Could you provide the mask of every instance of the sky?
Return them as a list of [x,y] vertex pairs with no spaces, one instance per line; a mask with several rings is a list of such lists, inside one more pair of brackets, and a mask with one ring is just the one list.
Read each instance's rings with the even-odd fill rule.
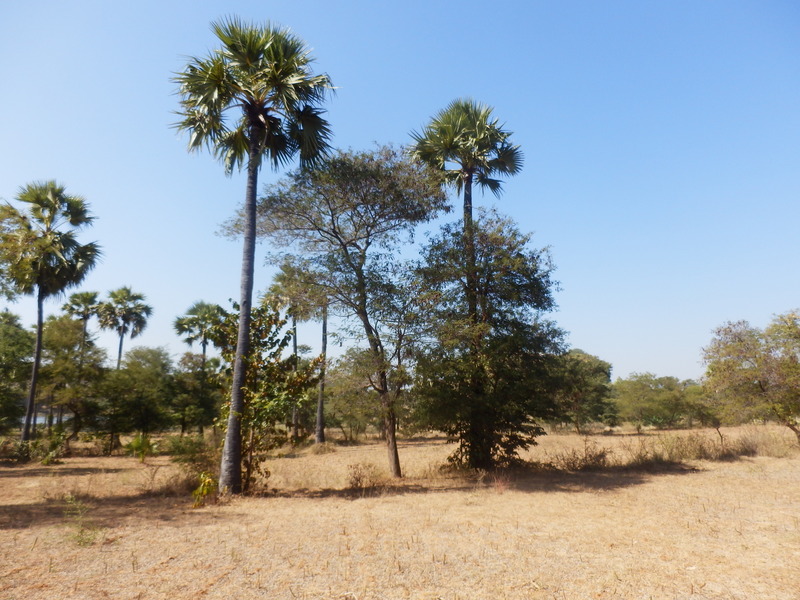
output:
[[[192,56],[204,56],[217,45],[209,23],[229,15],[289,27],[311,47],[317,72],[327,72],[338,89],[326,104],[337,148],[363,150],[381,142],[402,145],[453,99],[467,97],[491,105],[525,155],[522,173],[506,181],[502,197],[476,195],[475,202],[512,217],[537,247],[549,247],[556,267],[558,310],[550,315],[568,334],[568,343],[612,363],[614,378],[645,372],[688,379],[702,376],[701,351],[718,325],[741,318],[763,327],[777,314],[799,307],[800,207],[800,4],[789,0],[562,1],[510,0],[502,2],[411,0],[400,2],[303,0],[113,2],[107,1],[0,2],[0,200],[12,202],[24,184],[54,179],[88,201],[97,221],[80,239],[101,244],[104,259],[76,290],[106,292],[126,285],[145,295],[154,312],[144,333],[125,345],[162,346],[176,356],[189,349],[173,331],[173,321],[198,300],[228,305],[238,294],[242,244],[216,234],[244,198],[244,176],[225,177],[223,167],[207,152],[187,153],[187,138],[174,129],[178,99],[172,78]],[[35,323],[34,301],[27,297],[7,306],[28,324]],[[256,273],[256,290],[268,288],[274,270],[261,263]],[[315,344],[318,324],[301,328],[302,343]],[[98,339],[114,356],[115,338],[106,331]],[[274,182],[282,175],[264,168],[259,181]],[[58,313],[64,298],[47,302],[46,313]]]

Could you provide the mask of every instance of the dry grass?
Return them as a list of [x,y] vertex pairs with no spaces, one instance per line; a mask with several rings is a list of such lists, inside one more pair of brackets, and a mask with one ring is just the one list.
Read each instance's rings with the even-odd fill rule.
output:
[[[438,470],[451,448],[436,440],[407,441],[400,446],[406,478],[398,484],[387,479],[385,449],[378,444],[338,448],[318,455],[308,449],[270,461],[270,496],[237,499],[192,511],[190,497],[164,495],[180,472],[164,458],[149,459],[145,465],[132,458],[74,458],[56,466],[0,467],[0,599],[212,599],[235,598],[371,600],[652,598],[659,599],[795,599],[800,597],[800,457],[778,428],[726,431],[727,439],[756,438],[759,455],[721,462],[698,460],[682,465],[659,461],[644,469],[623,465],[626,456],[641,455],[640,447],[666,454],[681,446],[703,446],[660,436],[596,436],[589,441],[606,450],[607,464],[589,471],[552,469],[561,456],[587,454],[587,441],[575,435],[549,435],[528,456],[546,467],[532,471],[468,477]],[[353,465],[374,479],[367,495],[351,489]]]

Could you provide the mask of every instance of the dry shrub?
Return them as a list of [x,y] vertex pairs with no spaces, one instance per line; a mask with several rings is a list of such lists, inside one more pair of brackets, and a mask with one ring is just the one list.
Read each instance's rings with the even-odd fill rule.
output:
[[778,458],[783,458],[797,454],[798,446],[794,439],[789,439],[786,435],[786,430],[753,426],[743,429],[740,435],[731,443],[739,450],[740,455],[749,456],[755,455]]
[[337,451],[335,445],[327,442],[322,442],[324,443],[314,444],[311,448],[310,453],[314,455],[320,455],[332,453]]
[[583,449],[568,449],[555,453],[549,465],[559,470],[570,471],[579,471],[598,470],[608,467],[611,463],[611,458],[613,454],[612,449],[601,446],[594,441],[584,437]]
[[382,487],[385,483],[385,479],[381,475],[376,466],[370,463],[356,463],[348,465],[348,488],[354,490],[359,491],[363,494],[368,491],[372,491]]
[[620,449],[623,455],[622,465],[635,468],[649,467],[668,464],[670,461],[667,457],[663,449],[652,441],[646,438],[637,438],[635,442],[631,440],[625,440],[620,445]]

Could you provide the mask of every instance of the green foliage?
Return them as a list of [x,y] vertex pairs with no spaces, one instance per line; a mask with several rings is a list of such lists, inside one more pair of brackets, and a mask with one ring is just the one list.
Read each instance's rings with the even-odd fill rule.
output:
[[436,115],[421,133],[411,133],[414,142],[409,151],[414,158],[443,172],[447,182],[455,187],[459,192],[472,184],[472,180],[499,196],[502,184],[494,175],[513,175],[520,172],[523,158],[519,146],[510,143],[511,132],[504,129],[496,118],[492,116],[493,108],[469,99],[456,99]]
[[198,477],[199,486],[191,493],[194,499],[193,508],[200,508],[205,506],[208,497],[216,494],[219,485],[213,475],[208,472],[201,472]]
[[368,430],[369,426],[379,431],[382,424],[381,406],[377,398],[377,394],[370,384],[369,379],[373,372],[373,363],[369,352],[358,348],[351,348],[331,365],[327,373],[326,392],[326,420],[329,426],[339,428],[345,441],[354,442]]
[[212,472],[218,464],[219,456],[218,450],[215,445],[201,436],[171,436],[166,439],[166,452],[171,456],[171,460],[179,464],[190,474],[199,476],[202,472]]
[[113,439],[120,434],[136,431],[144,435],[166,428],[172,423],[170,408],[174,392],[172,377],[172,361],[165,349],[156,348],[137,347],[127,353],[123,367],[108,373],[102,382],[99,389],[101,395],[100,410],[96,426],[102,431],[108,433],[110,442],[108,452],[112,451],[116,443]]
[[58,294],[70,287],[79,284],[94,266],[101,252],[95,243],[79,244],[76,235],[80,228],[91,224],[94,218],[90,213],[87,204],[82,197],[66,195],[66,188],[52,181],[29,184],[21,188],[16,200],[27,207],[27,213],[21,211],[10,204],[0,205],[0,262],[3,266],[5,275],[12,281],[19,292],[31,295],[35,293],[44,298]]
[[645,425],[664,429],[677,427],[687,422],[688,417],[692,414],[692,407],[689,403],[689,399],[694,392],[686,392],[696,385],[691,381],[681,381],[674,377],[658,377],[651,373],[636,373],[625,379],[617,379],[613,385],[614,397],[620,419],[635,424],[639,430]]
[[174,393],[170,407],[175,421],[180,425],[181,433],[187,432],[192,427],[196,427],[200,432],[205,427],[211,425],[219,416],[221,407],[225,400],[225,389],[227,382],[223,375],[220,360],[216,358],[204,359],[201,355],[185,353],[179,361],[177,369],[174,374]]
[[102,328],[114,331],[119,337],[119,343],[117,363],[117,369],[121,367],[123,342],[125,336],[129,334],[132,339],[138,337],[145,329],[148,317],[152,314],[152,308],[144,302],[146,298],[143,294],[133,292],[130,287],[123,287],[110,292],[108,301],[100,303],[97,308],[98,319]]
[[[282,357],[291,339],[291,333],[285,330],[286,321],[281,315],[274,298],[265,297],[259,306],[253,308],[250,329],[250,350],[245,362],[244,409],[241,415],[242,431],[242,491],[247,491],[255,484],[257,475],[266,480],[270,472],[262,465],[268,451],[286,442],[288,438],[283,423],[289,422],[292,408],[316,382],[314,375],[317,365],[315,361],[295,370],[293,360]],[[231,361],[235,355],[238,329],[238,314],[231,311],[218,327],[220,349],[226,361]]]
[[91,224],[93,219],[83,198],[67,195],[65,188],[54,181],[26,185],[20,191],[16,199],[28,208],[26,213],[9,204],[0,206],[0,272],[13,283],[17,292],[36,296],[37,310],[37,334],[24,424],[21,439],[25,441],[31,438],[42,344],[43,304],[46,299],[80,283],[95,265],[100,255],[100,248],[96,243],[80,244],[76,237],[80,229]]
[[256,197],[259,170],[264,157],[269,158],[275,168],[298,156],[301,168],[312,167],[327,151],[331,132],[319,106],[332,86],[327,74],[315,75],[311,69],[312,57],[305,44],[288,30],[250,24],[233,17],[212,24],[212,29],[222,45],[205,58],[190,58],[185,69],[173,79],[179,85],[181,119],[176,128],[190,133],[189,150],[195,150],[207,145],[223,162],[228,175],[237,166],[247,166],[247,180],[243,216],[243,245],[239,327],[231,380],[231,406],[220,473],[220,487],[235,494],[242,492],[242,429],[241,416],[245,410],[245,362],[249,355],[249,336],[244,333],[250,330],[255,251]]
[[99,528],[86,519],[91,507],[71,493],[64,496],[64,501],[66,505],[64,512],[65,517],[73,528],[72,539],[77,545],[83,547],[92,545],[96,540],[100,532]]
[[800,340],[800,312],[792,311],[775,317],[764,331],[751,326],[745,321],[729,323],[717,329],[711,344],[703,350],[707,368],[704,384],[708,396],[707,403],[725,422],[736,421],[741,422],[757,418],[768,418],[773,419],[792,430],[800,441]]
[[174,323],[174,330],[180,335],[184,336],[184,340],[190,347],[196,342],[200,343],[202,356],[204,361],[207,353],[207,347],[209,343],[215,344],[215,329],[224,317],[225,313],[221,306],[200,301],[193,304],[187,311],[185,316],[177,318]]
[[158,451],[158,444],[151,439],[148,435],[139,433],[125,446],[126,451],[131,455],[139,458],[143,464],[148,456],[155,455]]
[[11,459],[21,463],[33,461],[37,461],[46,466],[56,464],[60,464],[60,459],[64,454],[64,445],[66,437],[63,431],[56,430],[49,435],[37,439],[13,442],[9,454]]
[[[191,151],[207,145],[224,164],[227,172],[248,161],[266,155],[275,166],[285,164],[297,153],[304,167],[313,162],[326,149],[331,131],[318,106],[332,86],[327,74],[313,75],[311,68],[313,59],[303,41],[286,29],[248,23],[233,17],[212,23],[212,29],[222,45],[205,58],[190,58],[186,68],[174,78],[181,97],[180,121],[176,127],[190,134],[189,147]],[[249,156],[252,140],[259,150],[255,158]]]
[[20,324],[19,317],[7,311],[2,311],[0,315],[0,433],[4,433],[18,425],[25,412],[24,398],[25,388],[30,372],[33,354],[34,336]]
[[582,428],[588,423],[602,421],[613,421],[616,417],[615,407],[611,399],[611,365],[595,356],[590,355],[580,350],[571,350],[555,361],[557,370],[555,375],[558,379],[558,388],[555,395],[557,418],[572,424],[578,433],[582,433]]
[[552,400],[556,382],[553,373],[555,356],[561,352],[562,332],[551,323],[540,318],[540,313],[553,307],[550,258],[545,250],[534,250],[529,247],[530,236],[522,235],[509,221],[490,214],[482,217],[475,227],[477,313],[475,321],[470,317],[470,306],[463,293],[466,267],[463,261],[463,233],[447,225],[425,250],[425,261],[419,272],[422,281],[424,309],[431,327],[427,333],[431,341],[420,354],[416,368],[415,396],[419,399],[418,415],[428,426],[445,432],[460,445],[452,459],[469,467],[488,470],[514,461],[518,451],[531,445],[543,431],[537,421],[553,416]]

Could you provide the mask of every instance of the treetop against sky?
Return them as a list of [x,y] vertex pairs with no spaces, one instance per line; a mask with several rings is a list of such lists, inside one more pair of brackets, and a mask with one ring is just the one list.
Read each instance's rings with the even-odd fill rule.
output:
[[[0,49],[5,89],[17,91],[0,96],[6,151],[0,165],[0,198],[10,202],[25,183],[55,179],[86,199],[97,218],[86,240],[101,243],[105,255],[80,288],[105,293],[127,285],[145,294],[154,312],[138,343],[180,353],[186,349],[171,322],[199,300],[227,305],[238,293],[240,244],[214,234],[241,201],[244,174],[227,177],[207,153],[187,154],[186,140],[173,129],[179,102],[172,79],[190,56],[204,56],[216,43],[208,24],[229,15],[289,27],[312,48],[316,71],[329,74],[338,91],[325,105],[335,147],[362,150],[378,143],[407,144],[438,110],[460,97],[488,104],[526,156],[522,172],[505,182],[502,198],[476,192],[474,203],[512,216],[538,247],[549,245],[561,285],[554,317],[569,334],[569,342],[613,364],[615,377],[645,371],[687,378],[702,374],[701,351],[715,327],[728,320],[746,319],[762,328],[776,314],[800,306],[800,281],[794,274],[800,243],[794,229],[800,215],[800,152],[796,143],[800,133],[800,8],[792,2],[555,3],[514,1],[487,11],[485,4],[468,0],[456,15],[447,4],[414,1],[393,5],[359,2],[276,2],[232,1],[113,4],[79,1],[5,5],[0,14]],[[262,264],[266,248],[258,247],[255,289],[267,289],[275,267]],[[26,298],[9,307],[30,324],[36,319],[33,301]],[[260,181],[273,183],[281,174],[264,169]],[[309,323],[304,342],[314,344],[317,326]],[[115,349],[113,333],[103,333],[101,343]]]

